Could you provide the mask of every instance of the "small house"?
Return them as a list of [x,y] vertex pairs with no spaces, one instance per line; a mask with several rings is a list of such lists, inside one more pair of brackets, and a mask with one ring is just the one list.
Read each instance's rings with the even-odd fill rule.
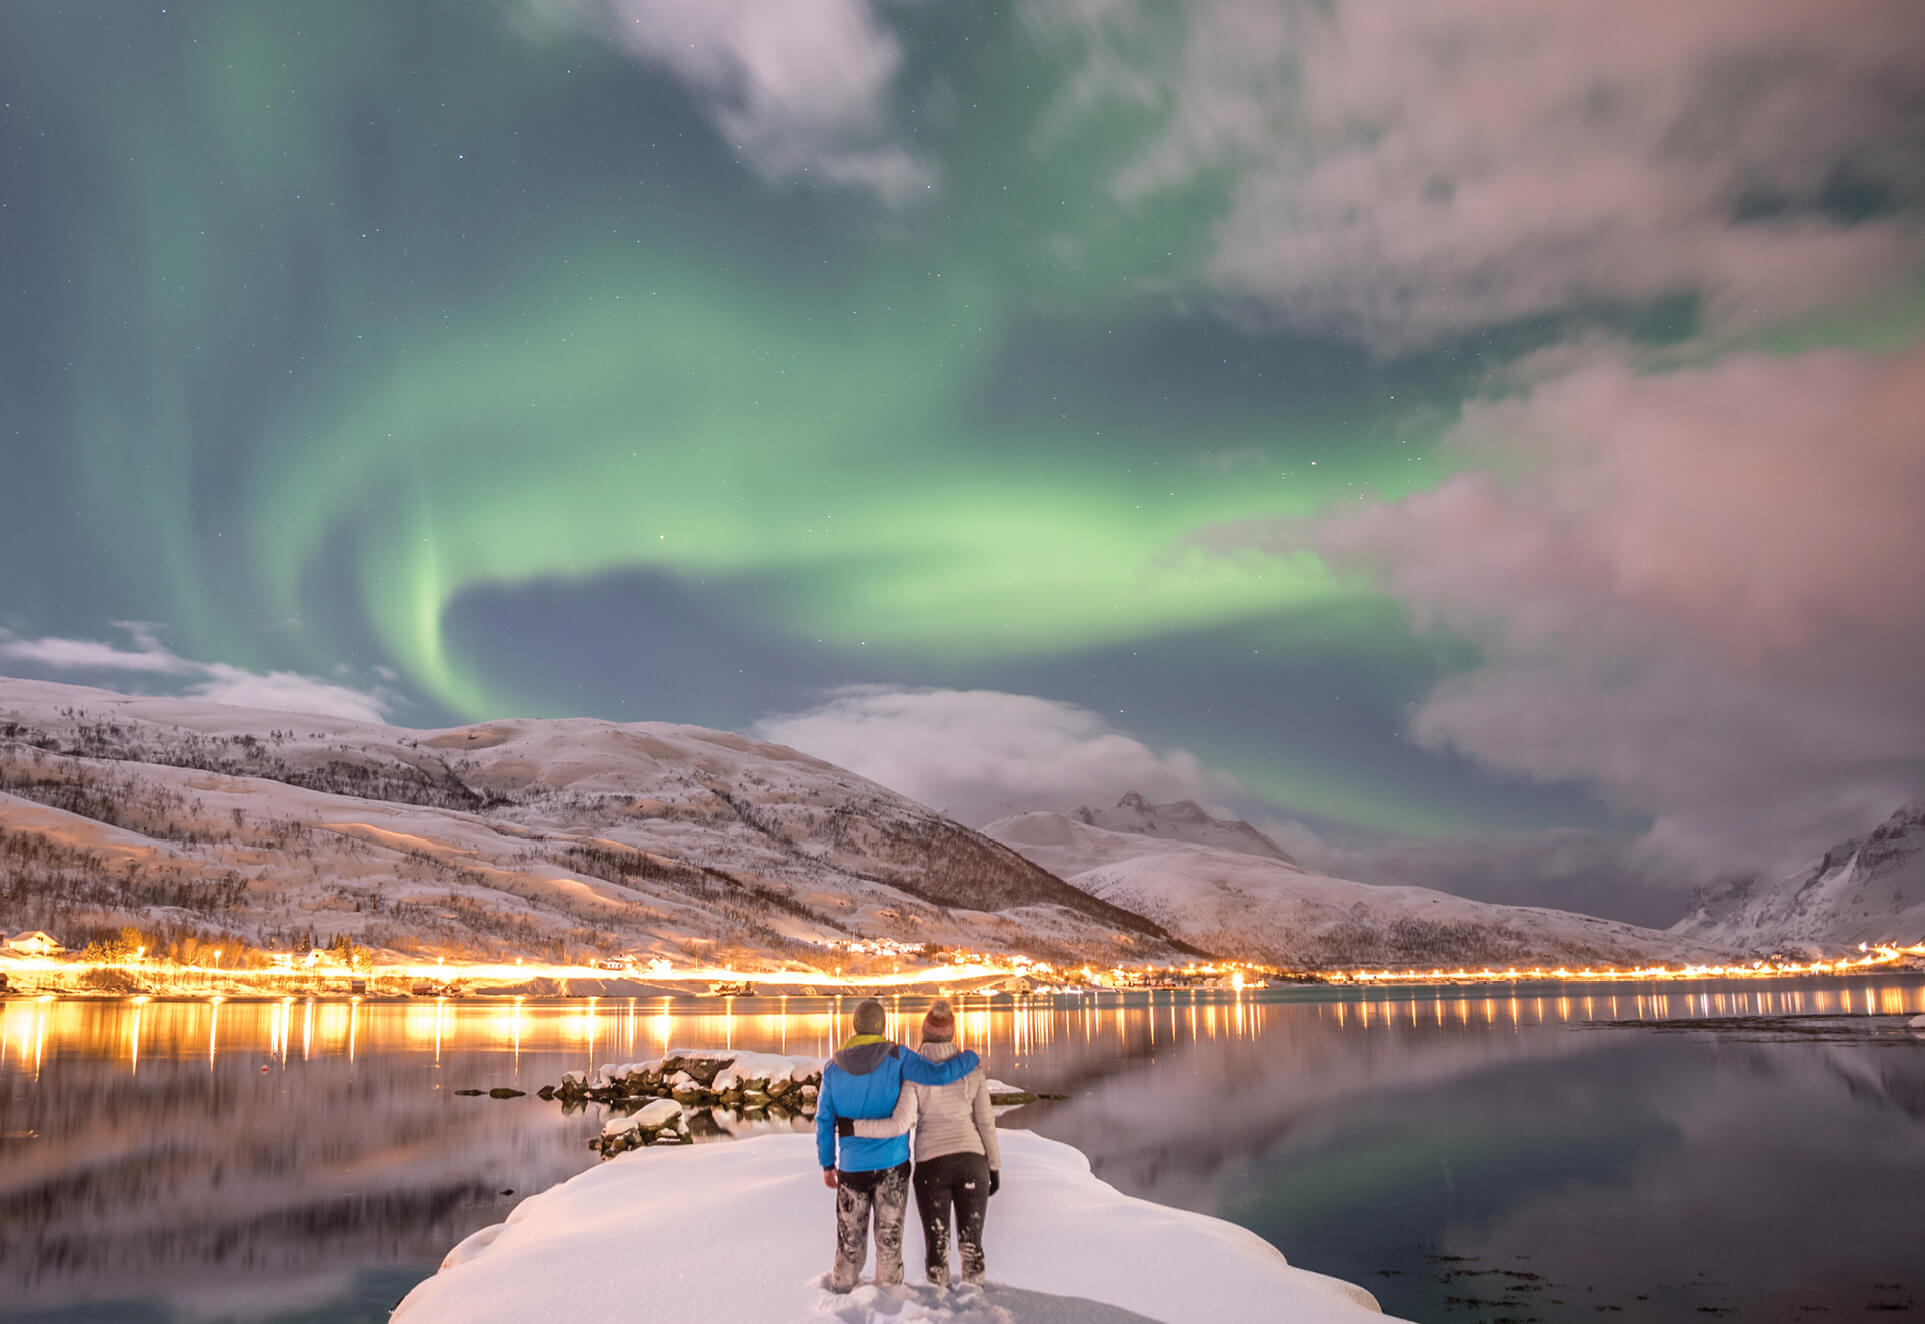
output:
[[66,950],[54,937],[44,931],[34,930],[17,934],[7,941],[8,948],[20,956],[43,957],[61,954]]

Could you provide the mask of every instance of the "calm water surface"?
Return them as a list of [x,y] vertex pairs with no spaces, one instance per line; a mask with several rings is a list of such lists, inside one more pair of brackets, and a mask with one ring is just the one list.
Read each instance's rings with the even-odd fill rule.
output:
[[[1230,1218],[1265,1235],[1296,1263],[1366,1284],[1392,1313],[1423,1320],[1811,1320],[1925,1314],[1925,1044],[1900,1018],[1925,1012],[1925,977],[1756,984],[1286,991],[968,1004],[961,1031],[1002,1079],[1072,1097],[1019,1110],[1003,1119],[1078,1145],[1103,1177],[1128,1192]],[[590,1165],[601,1109],[566,1115],[531,1092],[566,1071],[711,1044],[817,1055],[830,1049],[837,1005],[824,999],[543,1002],[8,1002],[0,1005],[0,1320],[377,1320],[465,1234],[503,1217],[521,1199]],[[531,1091],[519,1100],[458,1097],[454,1090],[506,1085]],[[905,999],[901,1020],[912,1027],[924,1003]]]

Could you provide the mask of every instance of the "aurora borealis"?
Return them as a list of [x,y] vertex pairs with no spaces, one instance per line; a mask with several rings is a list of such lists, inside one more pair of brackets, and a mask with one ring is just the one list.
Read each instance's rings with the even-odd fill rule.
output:
[[[1921,595],[1835,627],[1872,639],[1842,675],[1798,629],[1721,634],[1674,656],[1706,585],[1743,604],[1770,596],[1709,563],[1753,564],[1752,539],[1837,541],[1830,525],[1780,521],[1772,471],[1720,522],[1715,482],[1746,433],[1632,453],[1700,458],[1681,475],[1718,536],[1674,550],[1660,519],[1644,552],[1680,570],[1659,602],[1651,573],[1589,545],[1559,577],[1590,506],[1520,476],[1565,444],[1593,460],[1614,444],[1580,385],[1616,371],[1611,419],[1721,408],[1717,391],[1760,355],[1853,408],[1859,371],[1888,383],[1897,421],[1785,434],[1786,474],[1806,474],[1807,439],[1881,492],[1917,493],[1920,185],[1919,18],[1904,4],[1705,6],[1615,37],[1497,0],[1458,0],[1407,26],[1381,5],[1026,3],[1007,8],[835,0],[681,6],[654,1],[18,4],[0,11],[0,230],[9,311],[0,338],[7,666],[125,687],[138,664],[56,665],[42,640],[110,640],[138,620],[170,655],[258,674],[294,672],[375,696],[391,719],[425,726],[515,713],[686,721],[773,732],[841,686],[892,692],[1034,697],[1083,710],[1150,747],[1169,787],[1315,832],[1359,872],[1427,881],[1410,843],[1448,842],[1460,874],[1494,869],[1465,844],[1556,840],[1507,868],[1534,891],[1757,864],[1888,812],[1925,763],[1914,719],[1868,739],[1862,702],[1907,703]],[[1797,719],[1734,802],[1774,802],[1770,851],[1730,802],[1701,805],[1637,772],[1687,693],[1759,691],[1723,718],[1748,733],[1782,691],[1857,696]],[[1785,610],[1797,624],[1918,544],[1900,530],[1836,559]],[[1556,727],[1577,685],[1690,674],[1597,732]],[[1548,714],[1515,740],[1464,706],[1509,661],[1507,721]],[[1506,536],[1539,538],[1532,581],[1485,602],[1448,586],[1507,584]],[[1511,493],[1464,523],[1435,519],[1440,503],[1485,480]],[[1677,490],[1645,466],[1590,487],[1598,499]],[[1565,621],[1614,622],[1607,642],[1570,653]],[[1522,509],[1565,511],[1552,530],[1503,522]],[[1595,760],[1561,751],[1574,739],[1627,746]],[[1846,482],[1815,499],[1866,509]]]

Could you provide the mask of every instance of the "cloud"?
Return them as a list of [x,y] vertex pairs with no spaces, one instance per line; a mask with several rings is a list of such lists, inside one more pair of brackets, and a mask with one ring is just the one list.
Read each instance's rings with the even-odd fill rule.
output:
[[183,660],[161,648],[144,626],[126,622],[121,627],[132,634],[137,647],[131,650],[100,641],[59,638],[22,639],[0,629],[0,658],[57,670],[95,670],[168,674],[179,674]]
[[1484,662],[1436,688],[1413,721],[1418,740],[1533,779],[1588,781],[1617,805],[1654,816],[1642,848],[1685,874],[1786,866],[1883,818],[1925,783],[1925,612],[1919,569],[1925,558],[1925,345],[1886,358],[1825,351],[1788,358],[1745,356],[1658,377],[1605,361],[1533,387],[1515,399],[1467,405],[1451,443],[1469,469],[1428,491],[1303,522],[1250,523],[1209,531],[1202,540],[1225,551],[1319,552],[1335,570],[1361,575],[1407,606],[1419,628],[1450,630],[1482,644]]
[[1086,708],[1038,697],[998,692],[853,686],[829,691],[819,705],[802,713],[768,716],[755,724],[755,734],[845,767],[975,827],[1010,813],[1042,809],[1068,810],[1082,803],[1110,803],[1131,789],[1155,799],[1208,798],[1234,789],[1228,778],[1205,770],[1194,756],[1180,749],[1157,753]]
[[268,711],[324,715],[377,724],[384,722],[399,700],[384,684],[365,690],[293,672],[254,673],[225,663],[203,663],[180,656],[161,644],[153,627],[139,622],[121,622],[117,626],[127,633],[134,647],[125,648],[101,641],[53,637],[23,638],[0,627],[0,661],[47,671],[176,678],[175,693],[182,697]]
[[1463,837],[1421,838],[1331,829],[1319,831],[1295,819],[1266,819],[1258,825],[1305,866],[1319,873],[1378,885],[1419,886],[1496,904],[1546,906],[1661,928],[1683,917],[1689,901],[1662,867],[1635,843],[1606,833],[1569,828]]
[[901,43],[867,0],[529,0],[538,14],[582,26],[634,57],[672,73],[694,91],[717,130],[765,179],[782,184],[813,180],[870,191],[894,206],[930,189],[936,172],[909,147],[892,114],[895,84],[903,62]]
[[1695,299],[1711,327],[1732,328],[1874,291],[1920,258],[1920,232],[1897,213],[1925,197],[1925,9],[1909,0],[1625,0],[1611,5],[1544,4],[1537,0],[1316,0],[1202,0],[1175,11],[1152,0],[1030,0],[1025,12],[1042,39],[1080,54],[1082,68],[1050,119],[1150,115],[1159,126],[1111,182],[1116,197],[1132,206],[1162,193],[1229,188],[1204,276],[1214,290],[1300,328],[1344,335],[1393,351],[1479,328],[1575,308],[1642,307],[1679,295]]

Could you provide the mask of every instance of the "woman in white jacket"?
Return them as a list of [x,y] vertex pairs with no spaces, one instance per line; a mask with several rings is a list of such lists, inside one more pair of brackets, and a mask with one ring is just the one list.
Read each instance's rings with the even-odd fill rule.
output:
[[[952,1213],[960,1249],[964,1282],[981,1284],[985,1273],[982,1239],[988,1200],[1000,1185],[1000,1152],[985,1068],[980,1066],[959,1081],[939,1087],[905,1083],[892,1117],[845,1122],[857,1137],[886,1138],[914,1129],[912,1183],[924,1234],[928,1281],[945,1286],[950,1282],[949,1247]],[[961,1051],[956,1044],[954,1011],[946,1000],[937,1000],[925,1015],[918,1052],[931,1063],[939,1063]]]

